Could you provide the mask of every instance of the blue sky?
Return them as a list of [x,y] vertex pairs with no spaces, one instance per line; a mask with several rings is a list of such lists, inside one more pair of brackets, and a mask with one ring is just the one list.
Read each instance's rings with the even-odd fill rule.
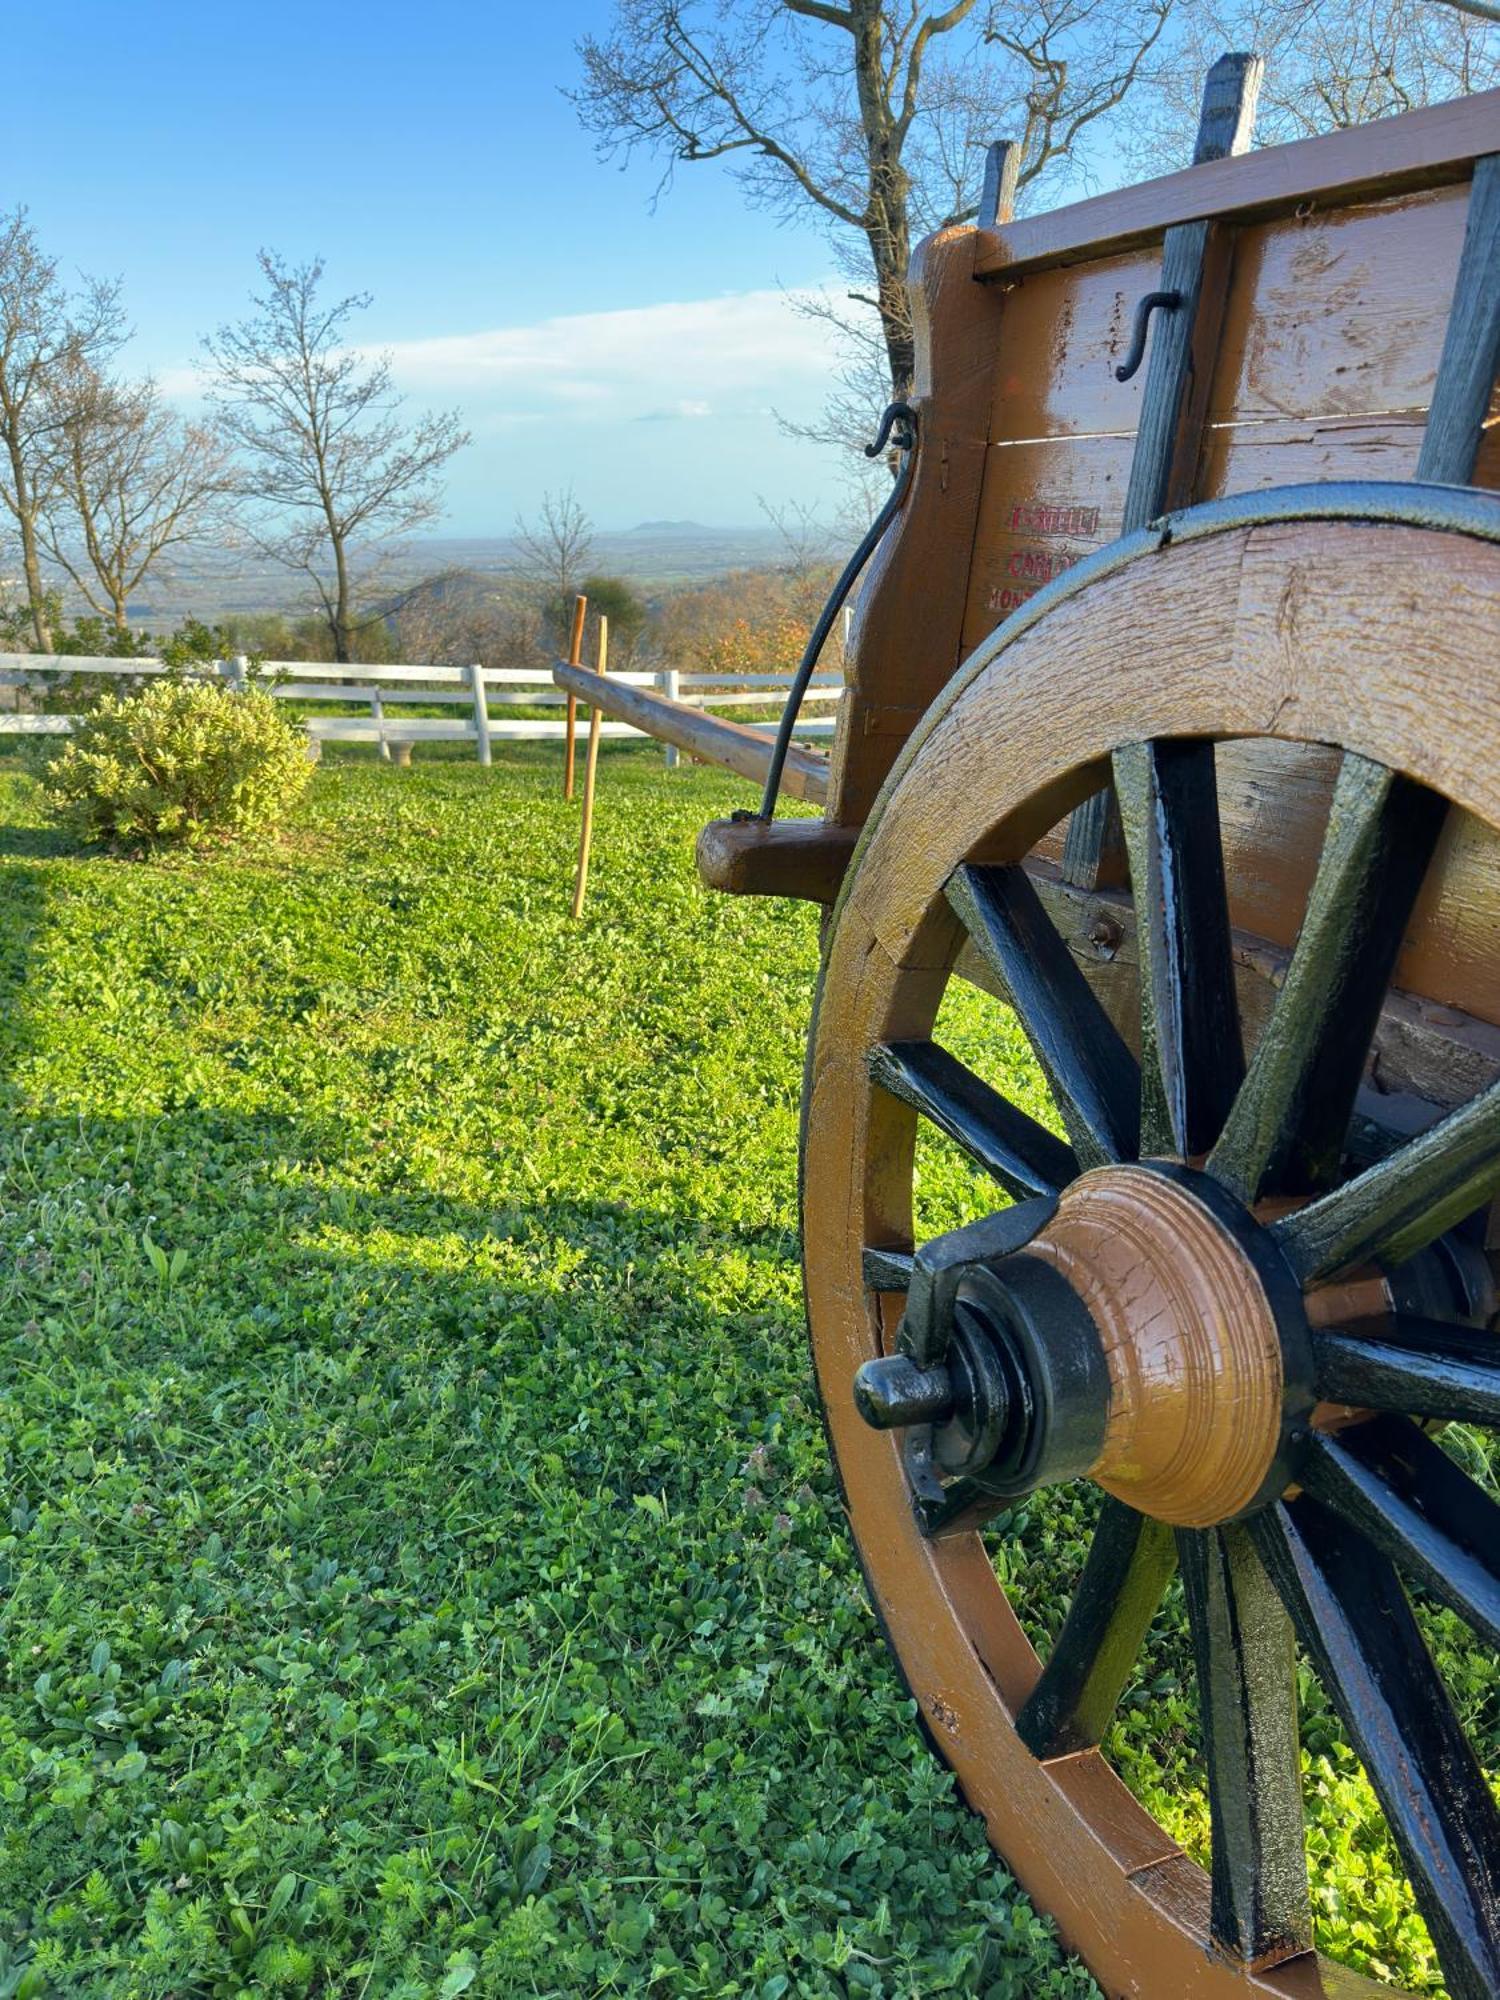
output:
[[757,519],[757,495],[832,509],[839,483],[828,451],[781,437],[769,410],[814,414],[830,368],[823,336],[787,308],[781,293],[822,283],[831,257],[816,229],[786,229],[749,209],[717,166],[684,169],[653,212],[654,168],[600,165],[559,88],[576,76],[575,40],[609,16],[603,0],[544,5],[259,0],[247,7],[206,0],[75,0],[67,8],[19,9],[9,23],[5,202],[24,201],[45,244],[67,267],[122,277],[137,336],[131,359],[180,393],[189,387],[199,334],[245,307],[258,246],[327,258],[331,286],[375,294],[362,337],[395,351],[399,379],[416,402],[461,407],[476,440],[451,472],[449,532],[501,533],[547,489],[570,485],[601,527],[671,516],[731,525]]

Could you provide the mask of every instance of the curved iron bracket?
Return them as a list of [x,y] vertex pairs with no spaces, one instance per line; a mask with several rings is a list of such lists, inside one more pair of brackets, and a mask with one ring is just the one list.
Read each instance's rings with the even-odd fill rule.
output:
[[1121,382],[1128,381],[1139,369],[1144,358],[1150,318],[1154,310],[1177,311],[1183,303],[1182,294],[1176,290],[1157,290],[1143,296],[1137,305],[1132,330],[1130,346],[1125,359],[1115,370],[1116,379]]
[[810,635],[790,687],[778,728],[760,806],[755,814],[743,809],[732,815],[737,820],[757,819],[769,822],[774,816],[786,759],[803,698],[820,653],[835,620],[862,569],[904,501],[915,464],[919,417],[912,405],[898,400],[885,409],[874,442],[864,448],[866,457],[879,457],[894,435],[902,459],[890,494],[842,571]]
[[876,438],[863,448],[866,458],[877,458],[885,449],[893,432],[900,427],[896,440],[898,449],[909,453],[916,444],[917,414],[913,407],[904,401],[896,401],[887,406],[881,418]]

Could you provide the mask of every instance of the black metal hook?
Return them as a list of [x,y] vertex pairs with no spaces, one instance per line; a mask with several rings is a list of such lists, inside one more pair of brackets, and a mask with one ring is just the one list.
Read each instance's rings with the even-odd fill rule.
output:
[[917,418],[915,410],[906,402],[896,401],[887,406],[882,415],[876,439],[864,448],[865,457],[876,458],[884,451],[896,426],[901,425],[901,432],[896,441],[899,449],[908,452],[914,448],[916,436]]
[[1130,345],[1125,361],[1115,368],[1116,379],[1122,382],[1129,380],[1139,369],[1143,361],[1150,318],[1154,310],[1175,311],[1182,305],[1182,295],[1178,290],[1152,292],[1142,297],[1137,306],[1133,325]]

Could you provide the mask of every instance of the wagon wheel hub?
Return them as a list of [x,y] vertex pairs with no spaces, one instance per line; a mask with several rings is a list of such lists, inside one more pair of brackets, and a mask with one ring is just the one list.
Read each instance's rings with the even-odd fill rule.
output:
[[[1163,1162],[1106,1167],[1084,1174],[1052,1202],[1029,1202],[925,1246],[914,1261],[913,1284],[896,1354],[864,1364],[855,1382],[860,1411],[876,1428],[904,1427],[919,1514],[930,1533],[1041,1486],[1084,1474],[1137,1510],[1178,1526],[1207,1526],[1240,1516],[1284,1490],[1291,1476],[1291,1443],[1311,1410],[1306,1321],[1296,1279],[1262,1227],[1205,1175]],[[960,1489],[936,1487],[938,1474],[963,1481]]]

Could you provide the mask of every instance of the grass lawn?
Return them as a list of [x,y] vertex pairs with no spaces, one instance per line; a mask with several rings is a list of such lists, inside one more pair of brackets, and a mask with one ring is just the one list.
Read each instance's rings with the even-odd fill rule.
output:
[[1016,1893],[926,1751],[866,1608],[833,1492],[809,1377],[793,1234],[797,1092],[817,942],[809,909],[705,897],[691,872],[692,833],[744,790],[714,772],[664,773],[657,753],[606,751],[590,915],[566,917],[577,810],[557,798],[556,750],[395,770],[352,761],[323,770],[291,842],[260,857],[146,864],[76,855],[45,828],[29,778],[0,778],[3,1038],[5,1610],[0,1735],[0,1994],[596,1994],[1093,1993]]
[[[405,1995],[979,1995],[1051,2000],[1097,1992],[1017,1892],[925,1747],[868,1611],[834,1496],[805,1352],[794,1228],[797,1099],[817,947],[810,909],[704,896],[690,866],[696,826],[748,795],[717,772],[665,773],[655,752],[605,750],[589,917],[567,919],[576,812],[558,798],[556,751],[503,751],[493,772],[433,757],[404,772],[353,759],[324,768],[290,838],[275,849],[191,863],[84,857],[47,829],[28,776],[0,774],[0,1039],[6,1592],[0,1700],[0,1996]],[[1353,1959],[1437,1985],[1358,1772],[1314,1704],[1308,1750],[1325,1937]],[[1201,1849],[1191,1689],[1170,1617],[1120,1724],[1115,1747],[1141,1790]],[[1044,1635],[1059,1620],[1086,1520],[1070,1494],[999,1525],[995,1553]],[[953,1030],[1033,1090],[1019,1039],[954,1002]],[[925,1150],[924,1203],[939,1223],[980,1199],[953,1158]],[[1459,1690],[1470,1720],[1494,1717],[1497,1675],[1482,1662]]]

